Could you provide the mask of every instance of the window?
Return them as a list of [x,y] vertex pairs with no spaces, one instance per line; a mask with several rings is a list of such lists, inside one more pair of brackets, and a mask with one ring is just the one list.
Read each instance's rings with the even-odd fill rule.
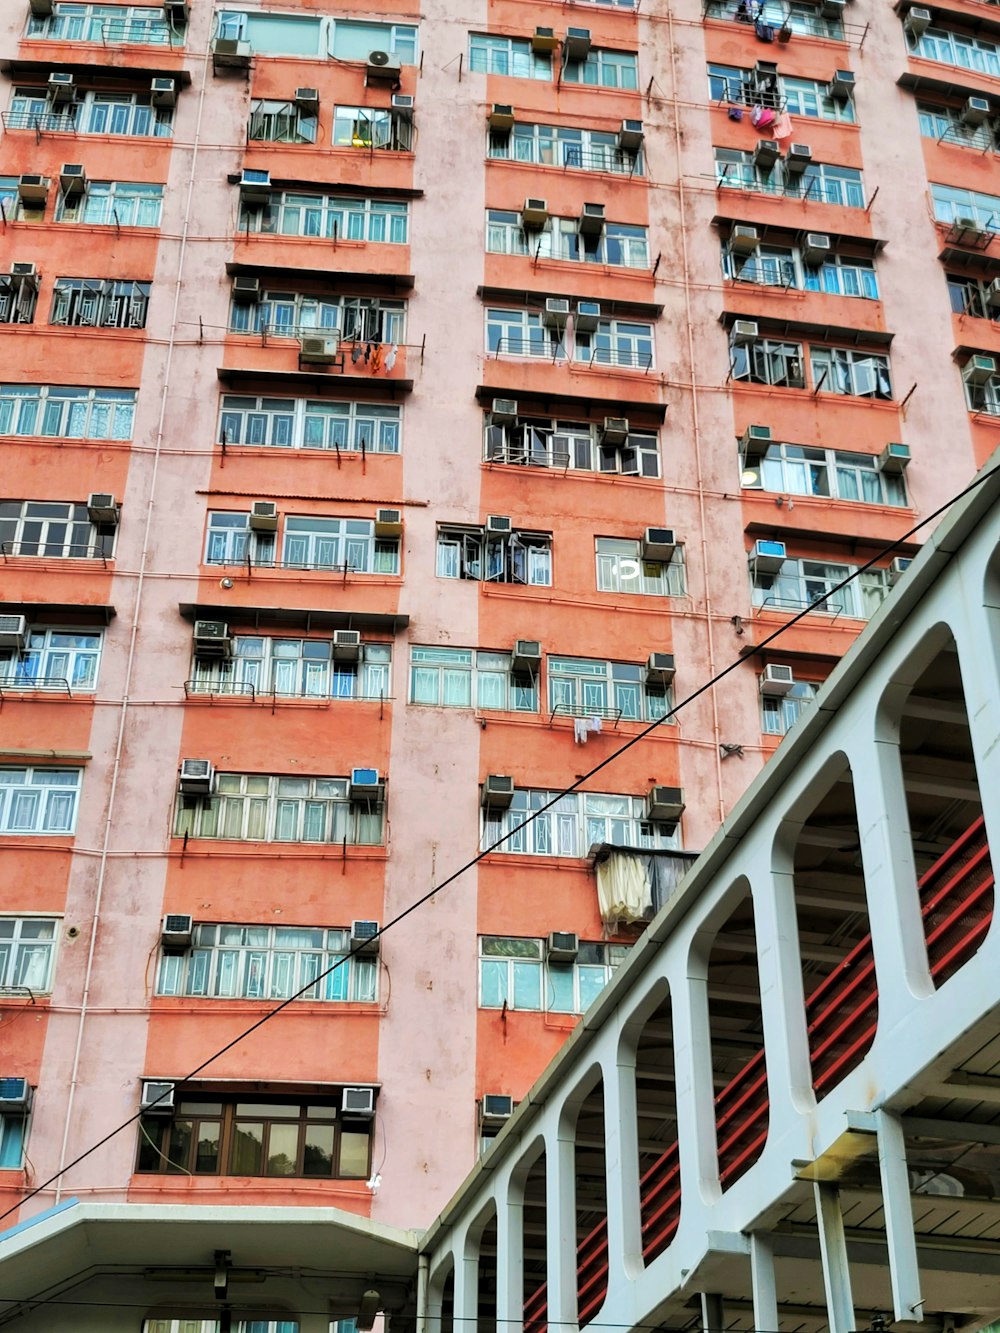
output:
[[487,152],[490,158],[543,166],[552,166],[589,171],[641,176],[645,173],[642,151],[632,152],[618,148],[618,134],[593,130],[517,122],[511,131],[493,131],[488,134]]
[[39,436],[49,438],[106,440],[131,440],[135,407],[136,391],[130,390],[0,384],[0,436]]
[[1000,375],[993,375],[984,383],[979,385],[964,379],[967,403],[969,410],[993,416],[1000,416]]
[[410,152],[413,148],[413,124],[412,119],[392,110],[381,108],[336,106],[333,130],[333,146],[366,149],[381,149]]
[[979,318],[1000,319],[1000,308],[990,304],[990,283],[965,275],[947,274],[946,278],[951,306],[954,313]]
[[851,618],[866,619],[873,615],[889,590],[888,573],[884,568],[867,571],[824,601],[819,601],[841,582],[855,572],[856,566],[812,559],[786,559],[777,574],[759,572],[751,565],[753,605],[767,609],[799,611],[814,608],[820,614],[834,616],[842,614]]
[[762,730],[765,734],[784,735],[812,703],[820,687],[818,683],[807,681],[796,681],[789,692],[783,696],[761,696],[762,718]]
[[163,190],[161,185],[114,182],[89,181],[83,194],[69,199],[61,192],[57,196],[55,218],[56,222],[72,222],[90,225],[106,225],[120,227],[154,228],[160,226]]
[[546,586],[552,584],[552,534],[520,531],[496,535],[474,527],[440,527],[437,539],[437,573],[439,577]]
[[908,502],[903,474],[890,474],[879,471],[872,455],[787,444],[771,444],[760,464],[747,465],[742,474],[742,487],[786,494],[807,495],[906,508]]
[[89,692],[96,688],[103,636],[100,632],[45,629],[40,627],[30,630],[25,649],[0,648],[0,688],[30,690],[47,688]]
[[[406,302],[399,300],[365,297],[332,296],[322,297],[297,293],[268,291],[255,303],[232,302],[230,317],[230,330],[241,333],[257,333],[265,331],[270,335],[294,337],[310,331],[337,332],[345,342],[401,343],[404,339]],[[391,410],[398,418],[399,408]]]
[[26,212],[31,214],[34,220],[41,220],[44,213],[44,207],[40,208],[25,210],[21,204],[18,193],[19,177],[0,177],[0,215],[4,222],[12,222],[22,220]]
[[815,6],[790,0],[732,0],[709,0],[705,13],[705,17],[732,20],[754,26],[758,30],[770,28],[805,36],[817,36],[832,40],[844,40],[843,24],[837,19],[824,19]]
[[350,957],[351,941],[349,929],[219,924],[196,925],[191,950],[184,954],[161,954],[156,989],[157,995],[277,1000],[286,999],[308,986],[301,998],[314,1001],[375,1002],[378,967],[376,958]]
[[283,566],[325,570],[342,569],[355,573],[399,575],[399,542],[397,538],[385,539],[375,538],[374,521],[360,519],[305,517],[288,516],[284,523]]
[[994,231],[1000,229],[1000,197],[989,195],[966,189],[931,183],[931,190],[935,220],[953,224],[958,218],[971,218],[980,229]]
[[805,388],[805,384],[801,344],[765,338],[757,338],[747,345],[730,344],[730,348],[733,379],[778,387]]
[[733,253],[727,244],[723,249],[723,272],[726,277],[758,284],[878,300],[879,294],[874,262],[868,258],[837,254],[830,255],[819,265],[806,265],[797,247],[762,244],[749,255]]
[[537,939],[494,937],[480,937],[479,980],[479,1007],[566,1013],[583,1013],[609,982],[615,970],[628,955],[628,947],[603,943],[580,942],[576,961],[570,964],[549,963],[545,958],[545,941]]
[[335,59],[365,63],[371,50],[383,50],[395,55],[401,64],[417,64],[417,27],[403,24],[368,22],[338,19],[333,22],[333,35],[331,45],[331,53]]
[[686,593],[686,586],[683,547],[678,546],[672,560],[668,562],[643,559],[641,555],[641,541],[625,539],[596,538],[597,564],[597,591],[655,596],[680,595]]
[[169,137],[172,133],[173,108],[153,108],[149,93],[79,91],[74,101],[55,103],[49,101],[44,88],[19,87],[15,90],[9,110],[3,115],[6,129],[24,129],[94,135],[107,135],[137,137]]
[[13,1110],[0,1113],[0,1168],[5,1170],[18,1169],[22,1166],[24,1144],[27,1134],[28,1115],[26,1110]]
[[[577,792],[566,795],[548,791],[516,789],[509,809],[483,811],[483,847],[489,847],[507,832],[511,834],[496,852],[559,857],[585,857],[593,844],[605,842],[634,847],[660,849],[679,848],[679,831],[645,820],[645,799],[635,796]],[[520,827],[527,816],[555,798],[555,804],[524,827]]]
[[812,199],[834,205],[861,208],[866,206],[861,172],[856,169],[812,162],[800,173],[788,172],[786,159],[780,159],[769,169],[754,165],[752,153],[744,150],[716,147],[714,151],[718,183],[724,187],[778,195]]
[[0,771],[0,834],[67,834],[74,832],[82,770],[38,767],[2,767]]
[[837,348],[810,347],[810,356],[812,377],[815,389],[842,395],[891,400],[892,390],[888,356]]
[[37,283],[31,279],[25,280],[14,276],[0,275],[0,324],[33,323],[37,302]]
[[562,344],[560,330],[543,326],[541,313],[536,311],[486,308],[486,351],[491,354],[545,359],[564,358],[565,352]]
[[530,41],[505,37],[471,34],[470,39],[469,67],[472,72],[549,80],[552,75],[551,56],[547,53],[534,53]]
[[293,102],[261,99],[252,102],[247,138],[252,141],[274,142],[284,144],[314,143],[317,137],[318,115],[305,113]]
[[114,530],[91,523],[86,505],[52,502],[0,500],[0,554],[7,556],[21,556],[88,559],[111,556],[114,544]]
[[205,564],[242,564],[264,566],[275,564],[276,533],[250,529],[249,512],[209,511],[205,559]]
[[587,58],[581,61],[566,60],[561,77],[567,83],[635,91],[638,87],[637,53],[597,48],[591,48]]
[[625,369],[650,370],[654,363],[653,324],[619,319],[601,319],[595,332],[580,332],[574,326],[574,359],[586,363]]
[[638,721],[654,721],[665,717],[671,705],[669,689],[646,678],[646,668],[637,664],[549,656],[547,660],[549,710],[574,717],[619,715],[624,719]]
[[121,328],[145,328],[151,284],[144,282],[75,278],[58,278],[54,286],[50,323],[56,325]]
[[[371,1122],[344,1120],[334,1097],[282,1101],[280,1090],[261,1098],[242,1093],[229,1095],[213,1092],[207,1096],[183,1095],[173,1117],[147,1116],[140,1119],[137,1172],[194,1175],[259,1176],[313,1178],[368,1178]],[[247,1327],[257,1333],[257,1321],[250,1321]],[[277,1321],[277,1329],[289,1321]]]
[[357,241],[407,244],[408,238],[409,204],[405,202],[284,191],[272,194],[269,206],[255,209],[241,209],[239,225],[241,230],[271,234]]
[[657,434],[653,431],[630,429],[624,444],[612,446],[603,443],[603,432],[599,423],[518,418],[514,423],[494,424],[487,413],[485,424],[485,457],[488,462],[653,477],[660,476]]
[[[220,1321],[215,1316],[202,1319],[186,1317],[180,1318],[151,1318],[144,1320],[141,1333],[219,1333]],[[299,1333],[299,1322],[293,1319],[246,1319],[238,1318],[232,1321],[233,1333]]]
[[133,44],[152,45],[182,44],[182,36],[173,31],[160,8],[133,6],[74,3],[55,3],[52,15],[45,17],[30,16],[26,34],[27,38],[44,38],[49,40],[87,42],[105,45]]
[[223,10],[218,15],[216,36],[247,41],[256,55],[330,56],[341,61],[365,62],[370,51],[378,49],[392,53],[404,64],[416,64],[417,28],[409,25],[361,22],[321,17],[310,17],[280,13]]
[[487,252],[586,262],[633,268],[649,268],[648,228],[608,222],[599,235],[582,235],[576,218],[550,218],[541,231],[524,232],[519,213],[497,210],[487,210],[486,246]]
[[175,824],[175,836],[263,842],[346,843],[354,845],[380,845],[383,837],[383,800],[350,801],[348,778],[311,777],[218,773],[216,794],[208,800],[188,804],[183,798],[179,801]]
[[994,77],[1000,77],[1000,47],[995,42],[930,26],[918,37],[906,36],[912,54],[938,63],[956,66]]
[[970,125],[964,120],[961,108],[944,105],[921,102],[917,102],[918,122],[921,135],[951,144],[975,148],[980,151],[997,148],[995,137],[990,121],[977,125]]
[[402,410],[400,406],[322,400],[222,395],[219,438],[227,444],[292,449],[296,448],[369,453],[399,453],[400,446]]
[[780,82],[786,111],[793,115],[852,123],[857,119],[853,100],[837,100],[830,96],[826,84],[809,79],[782,76]]
[[11,988],[23,988],[35,993],[45,993],[51,990],[57,921],[51,918],[34,918],[0,917],[0,990]]
[[235,637],[232,659],[195,659],[189,687],[193,693],[203,693],[367,700],[388,698],[390,693],[391,644],[364,642],[359,661],[334,660],[331,639],[305,638],[274,638],[256,635],[243,635]]
[[411,652],[410,700],[413,704],[486,710],[537,712],[539,704],[537,677],[512,672],[511,653],[480,650],[412,646]]

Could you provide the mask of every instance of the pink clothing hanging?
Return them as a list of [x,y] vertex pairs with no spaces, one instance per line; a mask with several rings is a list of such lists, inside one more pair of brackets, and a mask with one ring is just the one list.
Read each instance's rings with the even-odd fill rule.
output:
[[793,128],[790,116],[787,112],[781,112],[776,118],[772,129],[773,137],[777,140],[790,139],[793,133]]

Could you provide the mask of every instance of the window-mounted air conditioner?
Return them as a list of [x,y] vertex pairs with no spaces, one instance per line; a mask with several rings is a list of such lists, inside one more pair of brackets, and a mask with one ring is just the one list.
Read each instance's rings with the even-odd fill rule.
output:
[[293,100],[296,108],[310,115],[317,115],[319,108],[320,98],[318,89],[311,87],[298,87],[295,91]]
[[807,233],[804,238],[801,251],[803,263],[811,267],[819,266],[829,257],[831,249],[831,241],[829,235],[818,233]]
[[509,536],[513,530],[512,520],[509,516],[495,515],[489,515],[486,520],[485,529],[487,535],[494,535]]
[[618,134],[618,147],[624,151],[636,152],[642,147],[644,140],[643,122],[638,119],[624,119],[621,124]]
[[398,82],[401,74],[401,66],[399,58],[394,54],[381,50],[370,51],[367,60],[366,75],[367,81],[383,81]]
[[777,573],[787,557],[786,546],[784,542],[766,539],[758,539],[751,550],[750,559],[755,571],[763,573]]
[[929,9],[918,6],[912,6],[904,17],[903,26],[906,33],[915,38],[921,37],[932,23],[932,14]]
[[150,85],[150,99],[152,107],[167,108],[176,106],[176,82],[173,78],[158,77],[152,79]]
[[0,1076],[0,1112],[7,1111],[26,1111],[30,1107],[32,1092],[31,1086],[26,1078],[6,1076]]
[[605,224],[605,206],[601,203],[585,202],[579,215],[578,226],[580,234],[598,236],[603,232]]
[[480,1109],[480,1117],[482,1125],[493,1126],[501,1124],[510,1118],[514,1111],[514,1098],[505,1094],[487,1093],[481,1098]]
[[92,493],[88,496],[87,503],[88,517],[92,523],[104,526],[117,526],[119,515],[119,507],[113,494],[109,493]]
[[890,564],[888,571],[888,581],[891,586],[895,586],[912,563],[912,558],[908,557],[895,557]]
[[212,795],[215,773],[213,764],[208,759],[194,758],[187,758],[181,760],[179,780],[179,788],[182,795],[205,797]]
[[753,165],[763,170],[770,170],[780,158],[780,146],[777,140],[759,140],[753,148]]
[[765,696],[772,697],[780,697],[785,695],[791,690],[795,683],[793,669],[787,665],[778,663],[766,665],[760,679],[760,693]]
[[359,631],[346,629],[342,629],[333,631],[333,640],[332,644],[334,661],[358,661],[361,654],[361,635]]
[[591,50],[591,33],[589,29],[568,26],[564,41],[564,54],[566,61],[576,62],[586,60]]
[[175,1107],[175,1083],[170,1081],[143,1079],[141,1087],[140,1110],[146,1115],[169,1116],[173,1114]]
[[547,327],[560,329],[565,326],[569,315],[570,303],[568,299],[562,298],[546,298],[542,315],[542,324]]
[[751,424],[746,429],[740,439],[739,447],[745,462],[753,462],[758,461],[764,457],[772,442],[772,435],[771,428],[765,425]]
[[193,629],[194,653],[197,658],[230,658],[232,650],[232,644],[228,624],[224,622],[205,620],[195,620]]
[[517,400],[502,398],[493,398],[491,406],[491,420],[493,424],[509,424],[516,421],[518,413],[518,404]]
[[60,190],[66,199],[78,197],[85,192],[87,185],[87,178],[85,169],[82,164],[71,163],[62,165],[60,172]]
[[162,7],[165,19],[175,27],[184,26],[189,20],[190,13],[188,0],[163,0]]
[[559,39],[552,27],[536,27],[531,39],[532,51],[539,54],[550,53],[558,47]]
[[989,382],[992,377],[997,374],[997,361],[995,357],[982,354],[975,354],[969,358],[962,371],[965,382],[974,385],[983,385]]
[[509,132],[515,124],[514,107],[510,104],[493,104],[489,114],[489,129],[494,132]]
[[598,301],[577,301],[574,317],[574,328],[577,333],[588,333],[596,331],[599,325],[601,313],[601,307]]
[[647,798],[646,818],[651,822],[667,825],[676,825],[682,816],[685,808],[683,788],[657,785],[651,788]]
[[29,9],[32,16],[38,18],[47,18],[52,16],[53,12],[53,0],[29,0]]
[[812,161],[812,153],[810,145],[794,142],[789,144],[785,160],[786,170],[791,174],[801,174]]
[[402,536],[403,528],[403,511],[398,508],[381,508],[376,510],[374,525],[374,533],[377,538],[390,538]]
[[344,1116],[349,1117],[369,1119],[373,1117],[375,1108],[375,1088],[368,1086],[344,1087],[342,1092],[341,1111]]
[[415,99],[414,95],[394,93],[391,98],[391,107],[397,119],[401,121],[412,122],[415,109]]
[[853,72],[848,70],[837,70],[828,86],[828,95],[836,101],[845,102],[851,99],[855,85],[855,76]]
[[29,261],[13,261],[10,266],[10,273],[11,277],[20,279],[22,283],[37,284],[38,273],[36,264]]
[[978,126],[982,124],[990,117],[991,111],[990,103],[986,97],[970,96],[966,101],[962,110],[961,117],[964,123],[971,126]]
[[1000,309],[1000,278],[994,278],[990,283],[986,291],[985,297],[987,306],[992,310]]
[[75,81],[73,73],[54,72],[49,74],[47,82],[47,96],[49,101],[53,103],[64,103],[73,101],[75,96]]
[[22,649],[26,645],[28,628],[27,619],[24,615],[0,614],[0,648],[9,648]]
[[529,640],[516,640],[513,648],[511,666],[512,672],[520,674],[537,674],[541,667],[542,651],[541,641]]
[[876,459],[876,466],[880,472],[891,474],[902,474],[909,465],[911,454],[909,446],[900,442],[888,442]]
[[733,322],[731,333],[731,343],[735,346],[743,346],[755,342],[759,336],[759,327],[757,321],[738,319]]
[[548,220],[549,216],[546,200],[539,198],[529,198],[525,199],[521,214],[522,227],[526,230],[539,230],[543,228]]
[[843,17],[846,6],[846,0],[821,0],[820,11],[821,17],[828,20],[837,20]]
[[339,337],[332,335],[319,336],[315,335],[307,335],[301,337],[299,341],[299,359],[301,363],[324,365],[332,364],[337,360],[339,353]]
[[619,447],[627,442],[630,427],[628,418],[622,417],[605,417],[602,424],[600,442],[604,446]]
[[349,790],[349,796],[352,801],[362,800],[366,801],[380,795],[382,790],[382,784],[378,769],[373,767],[356,767],[351,770]]
[[49,185],[48,179],[39,174],[24,174],[19,177],[18,184],[18,195],[20,202],[24,205],[35,208],[44,206],[47,200]]
[[218,37],[213,42],[212,52],[214,65],[222,68],[245,69],[249,68],[252,56],[252,49],[249,42],[232,38]]
[[380,953],[380,945],[379,922],[372,920],[354,920],[351,927],[350,942],[351,949],[356,955],[375,956]]
[[190,948],[192,943],[194,923],[192,916],[183,914],[168,914],[163,917],[161,928],[161,946],[165,952],[183,952]]
[[271,193],[271,179],[269,170],[244,168],[241,172],[238,184],[241,203],[250,207],[260,207],[269,201]]
[[276,502],[270,501],[254,501],[251,506],[249,517],[249,525],[252,531],[267,532],[276,532],[278,525],[278,510]]
[[233,275],[231,288],[233,301],[237,304],[254,304],[259,302],[261,290],[259,277],[245,274]]
[[760,239],[756,226],[738,224],[733,226],[730,234],[729,247],[732,254],[748,254],[755,253],[759,247]]
[[484,809],[499,810],[509,808],[514,794],[514,781],[511,776],[492,774],[486,777],[481,789],[481,804]]
[[646,681],[666,686],[671,685],[675,675],[675,658],[673,653],[653,652],[648,656],[646,668]]
[[579,938],[575,932],[556,931],[550,933],[546,943],[545,956],[547,962],[567,964],[574,962],[577,957],[579,949]]
[[755,78],[759,86],[770,82],[778,78],[778,62],[759,60],[755,63],[754,70]]
[[668,563],[673,559],[677,544],[675,530],[658,527],[649,527],[645,531],[642,543],[642,559],[647,560]]

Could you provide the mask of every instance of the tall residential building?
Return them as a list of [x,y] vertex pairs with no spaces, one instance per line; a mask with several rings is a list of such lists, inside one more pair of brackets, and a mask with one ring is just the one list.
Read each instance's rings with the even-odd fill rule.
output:
[[[429,1222],[600,989],[686,861],[707,840],[917,548],[879,554],[968,480],[996,443],[1000,404],[1000,257],[992,248],[999,212],[1000,10],[979,0],[946,0],[932,9],[862,0],[678,0],[676,6],[561,0],[385,0],[367,7],[9,2],[3,11],[0,167],[0,583],[0,1204],[5,1210],[146,1105],[147,1112],[31,1201],[26,1214],[62,1199],[335,1206],[401,1226]],[[478,864],[374,941],[372,934],[509,832]],[[600,765],[734,661],[740,665],[601,769]],[[765,654],[747,650],[812,606]],[[283,1011],[237,1044],[239,1034],[306,987]],[[874,566],[829,599],[817,600],[873,557]]]

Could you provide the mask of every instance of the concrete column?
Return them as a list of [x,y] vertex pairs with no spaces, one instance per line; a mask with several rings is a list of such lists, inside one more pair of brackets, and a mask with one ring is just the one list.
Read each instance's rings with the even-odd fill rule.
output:
[[886,1234],[895,1321],[922,1321],[923,1315],[918,1259],[912,1212],[904,1133],[900,1116],[879,1109],[875,1114]]
[[707,966],[701,959],[691,958],[686,976],[672,978],[671,989],[675,1036],[675,1066],[679,1162],[683,1195],[682,1226],[686,1226],[691,1214],[720,1196],[710,1029],[707,987]]
[[577,1259],[575,1181],[575,1126],[569,1129],[561,1118],[557,1131],[546,1137],[546,1264],[548,1327],[558,1332],[563,1325],[575,1329],[577,1321]]
[[814,1189],[828,1317],[829,1333],[853,1333],[856,1327],[845,1234],[838,1186],[815,1181]]
[[524,1289],[523,1185],[508,1181],[507,1188],[497,1192],[497,1327],[507,1333],[516,1333],[523,1319]]
[[605,1144],[607,1187],[607,1217],[609,1248],[609,1288],[642,1270],[642,1246],[639,1178],[637,1105],[634,1055],[619,1048],[615,1062],[610,1057],[602,1064],[605,1099]]
[[750,1234],[750,1256],[754,1325],[755,1333],[777,1333],[779,1321],[773,1250],[770,1237],[759,1231]]
[[722,1333],[725,1318],[722,1294],[703,1292],[699,1294],[701,1299],[701,1320],[703,1333]]

